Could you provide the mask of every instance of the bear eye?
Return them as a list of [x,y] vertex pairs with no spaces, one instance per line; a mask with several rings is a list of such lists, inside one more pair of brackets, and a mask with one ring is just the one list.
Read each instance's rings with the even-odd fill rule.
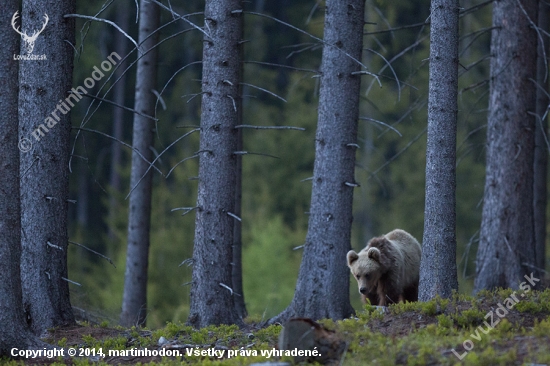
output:
[[355,275],[355,276],[357,280],[361,277],[359,275]]

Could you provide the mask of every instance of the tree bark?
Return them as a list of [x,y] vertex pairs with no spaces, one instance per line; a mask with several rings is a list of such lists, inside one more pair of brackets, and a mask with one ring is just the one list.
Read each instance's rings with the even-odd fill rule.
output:
[[[129,327],[133,325],[145,326],[147,311],[147,278],[150,237],[151,204],[152,188],[152,171],[147,172],[150,163],[153,159],[152,147],[154,142],[154,122],[142,115],[134,114],[133,148],[141,153],[141,157],[135,150],[132,154],[132,165],[130,189],[134,189],[130,195],[128,230],[128,242],[124,289],[120,322],[122,326]],[[141,0],[140,6],[139,42],[140,46],[136,80],[135,105],[134,109],[145,115],[154,115],[155,96],[152,91],[156,88],[157,70],[157,48],[152,48],[156,45],[158,38],[158,33],[150,35],[157,30],[159,23],[159,7],[155,4],[146,0]]]
[[493,3],[493,27],[491,43],[491,77],[489,103],[487,147],[486,178],[479,247],[477,257],[474,291],[499,287],[517,288],[524,275],[532,272],[535,264],[535,248],[533,208],[533,182],[535,111],[535,88],[532,81],[536,79],[537,34],[529,21],[537,19],[537,0],[501,0]]
[[[242,223],[238,220],[234,220],[234,235],[232,275],[232,287],[235,293],[234,301],[236,312],[240,318],[244,318],[247,316],[247,312],[244,297],[242,266]],[[236,184],[235,199],[235,215],[241,218],[242,198],[242,155],[236,155],[237,163]],[[243,148],[243,130],[238,128],[237,135],[237,151],[241,151]],[[239,114],[237,123],[242,125],[242,86],[239,90],[239,94],[241,97],[238,101],[238,110]],[[242,63],[241,65],[241,76],[242,74]]]
[[[548,118],[547,114],[549,99],[547,95],[548,89],[548,53],[550,50],[547,46],[547,39],[544,35],[541,41],[538,37],[537,60],[537,82],[538,86],[537,90],[536,111],[537,116],[535,134],[534,193],[534,204],[535,248],[536,270],[540,275],[545,272],[546,256],[546,240],[547,232],[546,228],[547,188],[548,152],[549,148],[546,139],[548,128]],[[543,1],[539,1],[539,7],[538,26],[543,32],[548,32],[549,28],[548,24],[549,8],[548,4]]]
[[[46,13],[50,20],[34,44],[33,55],[46,55],[47,60],[37,60],[21,61],[19,75],[20,84],[19,99],[19,136],[33,142],[33,150],[20,154],[21,174],[21,201],[22,249],[21,272],[24,308],[28,322],[35,333],[39,334],[45,329],[75,322],[70,302],[67,269],[67,251],[68,239],[67,226],[69,179],[70,133],[71,129],[70,114],[65,101],[71,89],[73,65],[74,20],[63,18],[65,14],[76,12],[74,1],[66,0],[29,0],[22,3],[22,31],[29,35],[42,28]],[[40,125],[44,127],[41,135],[35,131]]]
[[[10,355],[11,348],[30,348],[38,346],[38,339],[32,334],[25,321],[23,312],[20,270],[21,254],[21,216],[19,179],[20,175],[18,141],[18,81],[19,62],[12,59],[14,54],[19,54],[19,35],[13,31],[0,32],[0,89],[0,115],[5,116],[0,121],[0,130],[5,132],[0,135],[0,213],[0,278],[0,332],[0,357]],[[19,9],[19,0],[8,0],[3,5],[3,13],[10,16]]]
[[324,28],[324,43],[321,68],[321,83],[312,193],[308,231],[294,297],[289,307],[269,322],[283,322],[292,317],[306,317],[314,319],[329,318],[336,320],[350,316],[353,312],[349,299],[349,270],[346,264],[346,254],[351,248],[350,243],[351,237],[353,190],[356,185],[354,176],[357,141],[357,126],[359,107],[360,77],[357,72],[361,69],[358,62],[362,55],[362,48],[364,16],[364,0],[327,0],[326,5]]
[[425,212],[422,257],[420,269],[419,300],[427,301],[438,295],[447,298],[452,295],[452,290],[458,290],[456,259],[456,134],[457,122],[458,66],[459,4],[457,0],[431,0],[430,63],[428,113],[428,136],[427,140]]
[[237,125],[239,112],[239,84],[241,80],[242,14],[241,0],[207,0],[205,6],[205,36],[203,48],[202,103],[200,146],[199,177],[194,248],[190,311],[188,323],[195,327],[202,327],[213,324],[243,324],[236,311],[234,300],[235,292],[232,288],[232,268],[234,237],[234,224],[237,166],[236,154],[238,139]]

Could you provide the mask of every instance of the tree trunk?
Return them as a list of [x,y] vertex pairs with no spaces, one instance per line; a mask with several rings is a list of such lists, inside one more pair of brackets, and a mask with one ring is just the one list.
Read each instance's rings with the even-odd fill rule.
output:
[[241,0],[207,0],[205,6],[205,24],[204,31],[208,34],[203,43],[202,105],[201,120],[199,177],[194,248],[190,312],[188,323],[195,327],[202,327],[213,324],[243,324],[235,309],[234,299],[235,293],[232,287],[232,269],[234,237],[234,224],[237,166],[236,152],[238,147],[238,133],[234,126],[238,123],[239,110],[239,84],[241,79],[242,15]]
[[[237,295],[234,298],[235,309],[238,315],[241,319],[245,318],[247,315],[246,305],[244,295],[242,265],[242,224],[240,220],[234,220],[234,236],[232,276],[232,288]],[[238,217],[241,217],[242,205],[242,155],[236,155],[236,170],[235,213]],[[243,124],[243,89],[242,84],[239,84],[239,97],[236,101],[237,109],[237,124]],[[243,150],[243,128],[237,129],[237,145],[236,150],[239,151]],[[242,78],[243,70],[244,47],[240,47],[240,78]],[[241,28],[244,32],[244,19]],[[240,35],[242,40],[243,34]]]
[[459,30],[458,26],[459,4],[457,0],[431,0],[431,28],[428,115],[428,136],[427,140],[425,212],[422,257],[420,271],[419,300],[428,301],[437,295],[448,298],[452,295],[452,290],[458,290],[456,259],[456,147],[458,76],[458,40]]
[[[121,179],[119,171],[122,163],[122,146],[119,141],[123,141],[124,123],[125,112],[121,107],[113,106],[113,126],[112,135],[117,141],[113,141],[111,145],[111,159],[109,184],[113,193],[121,191]],[[113,89],[114,101],[117,105],[124,106],[125,102],[126,88],[126,75],[125,71],[127,63],[122,61],[114,73],[114,81],[118,80]],[[116,6],[116,23],[123,29],[127,29],[129,24],[129,11],[128,2],[125,1],[119,2],[113,5]],[[109,235],[109,239],[115,239],[115,234],[113,230],[114,221],[118,211],[119,205],[116,194],[111,194],[109,198],[109,216],[110,220]],[[119,30],[114,29],[115,52],[124,58],[127,52],[127,39]]]
[[349,299],[349,270],[346,264],[346,254],[351,249],[350,242],[352,219],[353,190],[356,185],[354,176],[357,141],[357,125],[359,106],[360,78],[357,72],[361,69],[357,60],[361,60],[364,18],[364,0],[343,1],[339,0],[327,0],[326,5],[324,28],[324,44],[321,68],[321,83],[312,193],[308,231],[294,297],[288,308],[269,322],[282,322],[292,317],[306,317],[314,319],[329,318],[336,320],[350,316],[353,312]]
[[[549,99],[547,95],[548,87],[548,76],[547,57],[550,50],[538,37],[537,68],[537,82],[538,86],[537,90],[536,113],[537,116],[535,134],[534,195],[534,205],[535,247],[536,271],[540,274],[544,273],[546,261],[546,238],[547,232],[546,228],[547,186],[548,142],[546,142],[548,119],[547,115]],[[548,4],[544,1],[539,1],[539,7],[538,26],[543,32],[548,32],[549,28],[548,24],[549,8]],[[542,40],[547,42],[547,37],[543,36]]]
[[[147,277],[150,236],[151,203],[152,189],[152,171],[147,172],[149,166],[148,162],[153,161],[154,121],[134,113],[133,148],[140,152],[142,156],[133,151],[130,189],[134,189],[130,195],[128,230],[128,242],[124,289],[120,322],[122,326],[129,327],[133,325],[145,326],[147,311]],[[136,80],[135,105],[134,109],[145,115],[154,116],[155,96],[152,91],[156,88],[157,70],[157,48],[152,48],[157,44],[158,34],[150,35],[157,30],[159,23],[159,7],[155,4],[146,0],[141,0],[140,7],[139,41],[140,46]]]
[[491,77],[488,120],[486,178],[480,238],[476,267],[475,291],[500,287],[517,288],[524,275],[532,272],[535,264],[535,246],[533,208],[533,182],[535,116],[535,88],[532,81],[536,78],[537,35],[529,21],[537,18],[537,0],[525,0],[521,2],[514,0],[494,1],[493,16],[493,27],[491,43]]
[[[234,220],[234,235],[232,275],[232,287],[235,293],[234,301],[236,312],[240,318],[245,318],[247,314],[246,306],[244,298],[242,267],[242,225],[240,220]],[[242,198],[242,156],[240,155],[234,156],[237,160],[236,189],[235,196],[235,214],[239,217],[241,217]],[[242,134],[243,129],[238,129],[237,134],[237,151],[241,151],[243,148]],[[239,118],[237,123],[242,124],[242,88],[240,88],[239,94],[241,97],[238,104]]]
[[[15,347],[24,349],[38,346],[37,340],[28,327],[24,320],[20,271],[21,252],[20,191],[19,182],[20,170],[19,165],[18,134],[13,132],[18,130],[18,76],[19,62],[13,60],[13,54],[19,54],[19,36],[16,32],[6,31],[0,33],[0,60],[0,115],[6,116],[0,120],[0,130],[5,132],[0,135],[0,213],[0,278],[0,351],[0,357],[9,355],[10,350]],[[3,4],[3,11],[5,15],[13,15],[18,9],[19,0],[9,0]]]
[[[36,40],[32,54],[37,56],[45,55],[47,60],[20,61],[19,122],[19,135],[33,143],[33,150],[20,154],[21,174],[22,251],[21,272],[24,307],[28,322],[35,333],[39,334],[45,329],[75,322],[70,302],[67,269],[67,251],[68,239],[67,226],[69,179],[70,134],[71,130],[69,96],[72,85],[74,30],[74,20],[63,18],[65,14],[76,12],[74,1],[66,0],[56,1],[28,0],[23,2],[22,13],[22,31],[30,36],[44,26],[46,15],[49,19],[43,31]],[[28,43],[22,46],[22,54]]]

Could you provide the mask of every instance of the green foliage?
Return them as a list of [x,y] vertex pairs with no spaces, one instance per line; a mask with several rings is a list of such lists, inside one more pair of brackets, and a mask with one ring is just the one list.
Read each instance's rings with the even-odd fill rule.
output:
[[464,328],[475,327],[482,323],[486,314],[487,313],[475,308],[471,308],[473,309],[468,309],[461,312],[457,312],[451,316],[456,324],[460,327]]
[[550,333],[550,316],[544,320],[540,322],[536,322],[534,327],[533,329],[533,333],[538,337],[547,337]]
[[[249,237],[243,249],[243,270],[245,298],[248,310],[252,314],[262,314],[264,320],[279,313],[289,304],[292,299],[301,252],[292,249],[301,245],[305,237],[305,232],[294,231],[284,225],[281,216],[269,219],[258,216],[251,224]],[[265,271],[270,269],[270,275],[266,276]]]
[[392,304],[388,308],[392,314],[396,314],[396,315],[411,311],[418,311],[426,315],[431,316],[435,315],[439,313],[444,312],[449,303],[449,299],[443,299],[438,296],[430,301],[424,302],[409,302]]
[[63,337],[65,338],[62,338],[62,339],[58,341],[57,345],[60,347],[66,347],[67,343],[67,338]]

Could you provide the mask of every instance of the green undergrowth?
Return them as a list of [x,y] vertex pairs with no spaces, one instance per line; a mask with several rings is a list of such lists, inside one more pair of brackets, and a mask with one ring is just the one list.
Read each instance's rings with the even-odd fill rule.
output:
[[[319,321],[325,327],[336,332],[347,345],[341,364],[346,365],[499,365],[550,364],[550,290],[525,292],[521,297],[508,288],[494,291],[483,291],[473,297],[455,294],[449,299],[437,298],[427,302],[404,303],[391,305],[383,311],[377,307],[367,305],[352,318],[339,321],[326,320]],[[178,358],[134,359],[133,364],[168,365],[246,365],[265,362],[291,361],[291,357],[267,357],[261,354],[261,350],[274,350],[282,326],[276,325],[263,328],[253,324],[242,330],[235,325],[211,326],[197,330],[182,323],[167,323],[165,327],[156,330],[111,328],[105,323],[97,327],[83,327],[84,331],[77,341],[62,337],[53,341],[57,346],[89,348],[106,350],[161,349],[159,342],[175,350],[178,346],[184,357]],[[187,348],[199,351],[214,349],[236,352],[230,359],[206,355],[185,355]],[[117,359],[106,357],[95,361],[94,366],[118,363]],[[93,361],[85,358],[72,360],[74,365],[90,365]],[[0,364],[19,365],[23,362],[4,359]],[[98,336],[101,332],[101,328],[114,334],[107,337]],[[57,359],[52,365],[65,365],[63,360]],[[519,302],[511,301],[515,297]]]

